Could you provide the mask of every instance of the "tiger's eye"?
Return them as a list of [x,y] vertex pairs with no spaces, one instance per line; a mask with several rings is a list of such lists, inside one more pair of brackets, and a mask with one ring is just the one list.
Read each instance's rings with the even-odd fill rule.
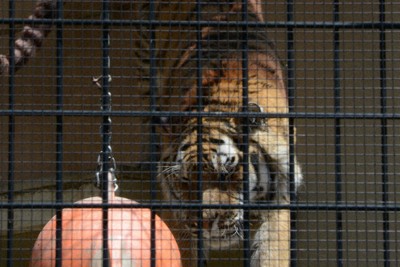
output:
[[180,182],[189,183],[190,182],[189,178],[185,176],[182,176],[180,180],[182,181]]

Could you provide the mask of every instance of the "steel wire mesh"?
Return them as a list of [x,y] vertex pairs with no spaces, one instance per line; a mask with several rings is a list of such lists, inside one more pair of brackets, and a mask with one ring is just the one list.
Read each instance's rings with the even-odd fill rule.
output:
[[[119,195],[140,202],[136,205],[93,204],[88,206],[104,209],[138,207],[152,210],[151,265],[155,266],[156,249],[155,214],[162,215],[172,210],[193,211],[198,232],[196,265],[205,265],[207,251],[206,210],[244,209],[244,240],[235,248],[211,250],[208,266],[251,266],[251,229],[257,222],[246,212],[287,209],[291,212],[290,262],[292,266],[397,266],[400,242],[398,227],[399,211],[397,171],[399,119],[399,80],[396,74],[400,60],[399,50],[400,4],[395,1],[260,1],[264,21],[250,20],[247,10],[251,10],[251,1],[181,1],[49,1],[57,7],[52,18],[38,18],[33,25],[28,16],[33,13],[37,1],[29,0],[0,2],[0,54],[10,55],[10,69],[0,79],[3,96],[0,101],[0,177],[2,184],[0,195],[0,266],[28,266],[34,241],[45,224],[57,213],[57,265],[62,261],[62,242],[61,210],[81,206],[74,201],[102,193],[93,185],[99,152],[106,149],[100,126],[110,116],[112,120],[112,152],[116,160]],[[160,153],[164,145],[159,133],[161,120],[167,118],[175,122],[188,117],[196,119],[198,162],[204,157],[204,118],[222,117],[243,121],[254,119],[288,119],[290,203],[250,202],[249,175],[244,175],[244,195],[241,203],[170,202],[162,199],[162,189],[158,184]],[[239,29],[237,51],[241,53],[241,87],[248,88],[248,61],[251,36],[265,30],[275,49],[285,74],[288,102],[288,112],[259,113],[246,109],[248,93],[243,89],[243,109],[232,112],[204,111],[206,87],[202,79],[210,60],[202,51],[207,51],[207,43],[202,42],[205,27],[226,30],[229,41],[233,27]],[[24,25],[47,27],[51,30],[33,56],[18,69],[15,47]],[[197,48],[190,75],[180,75],[168,89],[162,86],[171,76],[170,70],[189,46]],[[243,173],[251,173],[249,136],[252,130],[246,122],[237,141],[244,154]],[[198,88],[194,95],[197,111],[180,109],[179,102],[184,96],[176,92],[189,83]],[[102,83],[112,94],[111,110],[101,109],[101,93],[92,82],[92,77],[103,76]],[[207,174],[200,162],[195,172],[200,182],[196,186],[197,200],[203,200]],[[243,4],[239,18],[236,22],[214,19],[228,12],[233,2]],[[302,168],[304,179],[299,191],[295,193],[295,155]],[[113,79],[107,84],[109,73]]]

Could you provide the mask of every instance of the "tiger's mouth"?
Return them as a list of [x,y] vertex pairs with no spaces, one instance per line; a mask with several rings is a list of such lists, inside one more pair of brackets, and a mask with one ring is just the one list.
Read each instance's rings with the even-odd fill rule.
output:
[[[220,216],[216,216],[213,220],[205,219],[202,218],[195,222],[185,225],[186,230],[190,233],[193,238],[199,238],[201,230],[201,236],[205,241],[205,245],[212,249],[218,249],[232,247],[232,245],[238,244],[243,238],[243,220],[239,213],[235,218],[231,219],[224,219]],[[203,227],[198,227],[200,223]]]

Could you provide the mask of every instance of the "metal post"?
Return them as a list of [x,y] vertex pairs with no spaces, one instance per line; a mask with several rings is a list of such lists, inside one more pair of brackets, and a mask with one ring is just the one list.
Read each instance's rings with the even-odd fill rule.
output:
[[[157,105],[156,101],[157,95],[157,72],[156,59],[155,28],[154,24],[150,24],[150,91],[150,108],[151,112],[157,112]],[[150,139],[150,169],[151,187],[150,189],[151,201],[157,200],[157,186],[156,188],[157,182],[157,137],[156,128],[154,123],[154,119],[151,120]],[[156,267],[156,214],[153,208],[151,211],[151,267]],[[155,19],[155,0],[150,0],[149,5],[149,21],[154,23]]]
[[[63,114],[56,115],[56,203],[63,203]],[[57,65],[56,69],[57,103],[57,111],[63,111],[63,23],[59,22],[56,26],[56,65]],[[56,267],[62,267],[62,207],[57,207],[56,210]],[[63,17],[63,0],[57,0],[57,13],[56,18],[60,21]]]
[[[108,23],[110,19],[110,11],[109,0],[103,0],[102,5],[102,21],[105,22],[102,26],[102,94],[101,103],[103,112],[107,112],[111,111],[111,95],[109,90],[110,74],[109,75],[110,65],[109,48],[110,44],[109,27]],[[111,153],[112,153],[110,144],[111,142],[111,119],[108,114],[104,114],[102,122],[102,153],[101,157],[102,161],[101,186],[102,192],[102,198],[103,204],[108,204],[109,200],[108,177],[108,173],[111,167]],[[106,267],[110,266],[110,256],[108,244],[108,207],[103,206],[103,228],[102,232],[103,238],[103,267]]]
[[[381,110],[381,114],[384,115],[387,113],[387,88],[386,81],[387,83],[386,66],[386,34],[384,26],[385,20],[385,0],[380,0],[379,11],[379,20],[381,24],[380,29],[379,35],[380,41],[380,79],[381,95],[380,100]],[[382,117],[381,122],[381,149],[382,157],[381,155],[382,185],[382,199],[383,205],[387,205],[389,200],[389,196],[388,194],[389,190],[388,179],[388,155],[387,126],[387,119]],[[390,228],[389,219],[389,215],[388,211],[384,211],[382,215],[383,217],[383,240],[384,266],[386,267],[390,266],[390,247],[389,226]]]
[[[341,118],[335,118],[335,163],[335,189],[336,205],[342,204],[342,198],[341,159]],[[334,27],[334,44],[333,42],[334,48],[334,113],[336,114],[341,112],[341,100],[340,102],[341,95],[340,72],[339,50],[340,48],[340,36],[337,27]],[[343,224],[342,211],[337,210],[336,213],[336,240],[337,266],[343,266],[343,247],[342,232]],[[333,15],[335,23],[339,21],[339,0],[334,0],[333,5]]]
[[[289,114],[293,112],[294,108],[295,80],[294,61],[294,30],[293,26],[288,25],[287,30],[287,76],[288,96]],[[290,181],[289,185],[290,197],[290,203],[291,205],[297,202],[295,181],[294,154],[294,121],[293,117],[289,117],[289,169],[289,177]],[[293,267],[297,266],[297,226],[296,222],[297,218],[297,212],[291,207],[290,216],[290,250],[291,266]],[[290,25],[294,20],[294,0],[287,0],[287,21]]]
[[[250,212],[248,206],[250,202],[249,175],[249,117],[245,116],[243,120],[242,132],[243,132],[242,140],[243,154],[243,163],[242,161],[243,169],[243,248],[244,266],[249,267],[251,262],[250,232]],[[242,111],[245,115],[249,112],[248,105],[248,36],[248,0],[242,0],[241,4],[242,8],[242,14],[241,19],[243,23],[241,35],[242,65],[241,63],[242,71]]]
[[[203,99],[202,76],[202,28],[201,24],[202,14],[201,16],[202,8],[202,0],[196,0],[196,44],[197,49],[196,54],[197,94],[197,101],[198,111],[201,112],[203,108]],[[202,204],[203,193],[203,165],[202,160],[203,156],[202,137],[203,135],[202,116],[197,117],[197,148],[198,152],[197,159],[197,174],[199,183],[197,189],[197,201]],[[197,264],[199,267],[203,267],[205,264],[204,248],[203,235],[203,221],[202,208],[200,207],[197,212],[198,221],[197,250]]]
[[12,266],[13,258],[14,224],[14,209],[11,207],[14,202],[14,177],[15,143],[15,118],[13,114],[14,106],[14,98],[15,76],[15,59],[14,54],[15,42],[15,5],[14,0],[9,0],[9,16],[10,20],[9,25],[9,60],[10,62],[8,82],[9,90],[9,104],[8,104],[10,112],[8,124],[8,191],[7,195],[9,206],[7,214],[7,266]]

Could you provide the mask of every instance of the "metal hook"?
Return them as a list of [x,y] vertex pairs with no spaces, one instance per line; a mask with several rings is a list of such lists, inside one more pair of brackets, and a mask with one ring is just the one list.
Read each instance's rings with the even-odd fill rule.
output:
[[[92,83],[93,83],[100,89],[102,89],[102,86],[100,82],[103,77],[103,75],[101,75],[97,77],[93,76],[92,79]],[[112,80],[112,76],[110,75],[108,75],[108,82],[111,82]],[[109,93],[109,96],[111,96],[111,93]]]

